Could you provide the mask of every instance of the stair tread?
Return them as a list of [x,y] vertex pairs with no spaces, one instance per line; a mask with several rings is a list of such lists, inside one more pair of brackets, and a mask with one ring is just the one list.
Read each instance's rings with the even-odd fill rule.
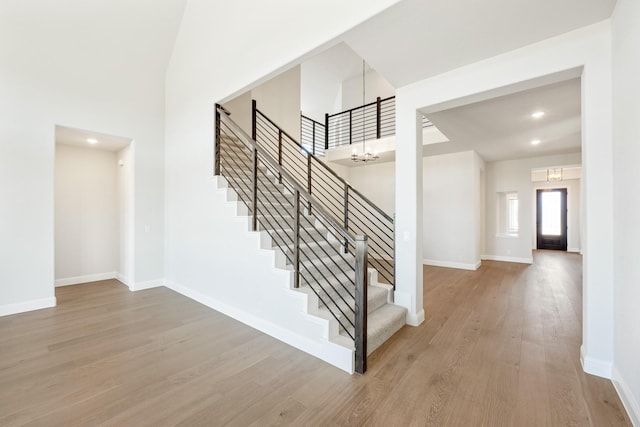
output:
[[369,314],[367,320],[367,354],[371,353],[385,342],[406,324],[406,318],[407,308],[392,304],[386,304],[377,310]]
[[[369,285],[367,289],[367,298],[368,304],[375,301],[379,299],[384,299],[384,303],[386,304],[387,296],[387,290],[377,286],[373,285]],[[343,295],[341,296],[345,297],[348,295]],[[305,286],[309,286],[306,283]],[[354,297],[349,297],[352,299]],[[374,310],[369,310],[370,312]]]
[[375,334],[387,324],[388,324],[390,318],[402,317],[406,317],[407,309],[404,307],[394,304],[389,304],[387,303],[378,309],[368,314],[368,330],[369,334]]

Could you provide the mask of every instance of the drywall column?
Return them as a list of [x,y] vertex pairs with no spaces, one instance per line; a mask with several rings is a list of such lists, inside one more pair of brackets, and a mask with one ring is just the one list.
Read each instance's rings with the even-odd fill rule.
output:
[[120,258],[117,278],[123,283],[127,285],[131,290],[135,290],[134,274],[135,260],[134,256],[135,250],[134,227],[135,220],[134,209],[135,202],[133,189],[134,187],[134,142],[133,142],[117,153],[118,161],[117,183],[118,187],[119,234],[120,248]]
[[403,96],[396,96],[396,133],[397,137],[396,160],[396,215],[395,219],[396,235],[395,243],[396,257],[396,278],[395,303],[408,308],[407,323],[416,326],[424,321],[423,298],[423,274],[422,265],[423,253],[422,248],[423,236],[422,223],[423,219],[422,170],[423,161],[422,154],[422,139],[421,116],[414,107],[404,101]]
[[614,244],[615,292],[614,296],[615,316],[615,332],[614,336],[615,356],[613,380],[634,425],[640,426],[640,371],[637,364],[640,359],[640,341],[638,337],[640,289],[640,266],[638,262],[640,234],[638,219],[640,215],[640,194],[637,189],[637,184],[640,180],[638,161],[640,157],[640,122],[640,84],[637,77],[640,73],[640,58],[637,54],[640,49],[640,2],[633,0],[618,0],[612,20],[613,103],[614,177]]
[[583,343],[581,355],[584,370],[589,373],[611,379],[613,355],[613,238],[613,176],[612,119],[611,40],[610,30],[590,43],[590,50],[595,53],[586,61],[582,77],[582,133],[583,185],[582,192],[585,211],[582,217],[585,232],[583,244]]

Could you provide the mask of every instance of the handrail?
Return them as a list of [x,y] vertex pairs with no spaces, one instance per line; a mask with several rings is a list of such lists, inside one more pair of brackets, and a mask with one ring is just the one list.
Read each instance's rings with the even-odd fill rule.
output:
[[383,102],[388,101],[395,98],[395,96],[391,96],[386,98],[374,101],[370,103],[351,108],[337,113],[329,114],[328,115],[329,118],[333,117],[347,113],[359,110],[370,106],[375,105],[379,102]]
[[[393,218],[386,213],[350,184],[322,161],[306,147],[299,143],[296,139],[291,137],[286,131],[282,130],[282,133],[288,137],[292,141],[296,143],[300,149],[301,149],[308,155],[318,162],[322,168],[330,173],[338,180],[346,186],[349,187],[349,191],[355,193],[373,208],[382,216],[387,220],[393,223]],[[260,116],[274,126],[277,127],[279,126],[259,110],[257,110],[262,115]],[[390,97],[389,99],[394,98]]]
[[301,113],[301,117],[312,122],[316,123],[316,124],[324,126],[324,123],[322,123]]
[[217,104],[217,108],[218,108],[224,112],[227,116],[230,116],[231,114],[231,112],[226,108],[222,105],[221,104]]
[[284,169],[260,146],[242,129],[233,121],[225,119],[225,124],[230,125],[234,130],[244,137],[245,141],[260,154],[261,154],[268,163],[277,170],[279,174],[288,181],[297,191],[314,205],[313,209],[321,214],[324,219],[350,243],[355,246],[356,236],[353,236],[333,219],[326,211],[318,201],[313,197]]

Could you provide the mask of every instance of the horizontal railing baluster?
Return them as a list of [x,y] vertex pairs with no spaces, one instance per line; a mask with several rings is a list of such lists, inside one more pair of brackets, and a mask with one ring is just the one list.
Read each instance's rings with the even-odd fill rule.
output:
[[[324,149],[339,145],[340,135],[351,136],[353,141],[384,136],[395,129],[395,97],[388,97],[341,113],[325,116],[325,123],[316,122],[301,114],[301,136],[305,142],[299,143],[287,133],[282,131],[282,166],[301,183],[306,183],[307,191],[315,194],[316,199],[321,201],[334,220],[342,222],[347,218],[351,226],[369,236],[368,247],[377,252],[375,256],[393,260],[394,222],[392,218],[350,185],[330,168],[316,158],[313,152],[316,146],[312,140],[306,139],[313,136],[313,128],[324,127]],[[259,129],[258,138],[264,142],[266,146],[277,147],[280,142],[276,136],[280,130],[274,122],[256,109],[257,125]],[[343,190],[346,186],[349,196],[349,205],[345,206]],[[384,272],[390,284],[395,285],[391,272]],[[350,250],[355,249],[351,242],[343,245]]]

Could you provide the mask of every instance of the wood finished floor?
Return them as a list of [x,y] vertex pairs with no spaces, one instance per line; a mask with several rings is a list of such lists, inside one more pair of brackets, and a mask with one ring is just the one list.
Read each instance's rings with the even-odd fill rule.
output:
[[0,426],[74,426],[78,425],[159,426],[365,425],[394,426],[621,426],[631,425],[610,381],[582,373],[579,361],[581,334],[581,258],[574,254],[537,252],[533,266],[485,261],[477,272],[431,267],[425,267],[424,301],[427,319],[420,327],[405,327],[370,357],[366,376],[352,376],[163,287],[134,293],[114,280],[56,289],[59,307],[0,318]]

